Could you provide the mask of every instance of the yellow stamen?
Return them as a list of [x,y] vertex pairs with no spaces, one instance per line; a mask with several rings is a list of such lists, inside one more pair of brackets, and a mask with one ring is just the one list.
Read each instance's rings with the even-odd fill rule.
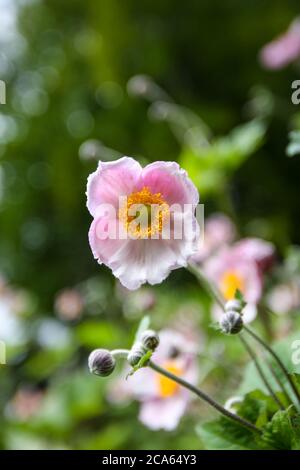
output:
[[234,298],[237,289],[243,292],[245,285],[244,279],[243,278],[240,274],[233,270],[231,270],[224,272],[221,279],[220,286],[221,293],[222,293],[226,301]]
[[[173,396],[177,393],[180,386],[177,382],[175,382],[168,378],[162,375],[157,375],[159,394],[162,398],[167,398]],[[166,370],[174,374],[175,375],[180,376],[183,374],[183,370],[174,362],[176,361],[167,361],[163,366]]]
[[128,196],[125,204],[119,209],[119,218],[123,223],[126,230],[129,234],[136,238],[148,238],[154,235],[160,234],[162,231],[164,221],[169,214],[169,207],[160,193],[153,194],[148,187],[143,187],[141,191],[134,192]]

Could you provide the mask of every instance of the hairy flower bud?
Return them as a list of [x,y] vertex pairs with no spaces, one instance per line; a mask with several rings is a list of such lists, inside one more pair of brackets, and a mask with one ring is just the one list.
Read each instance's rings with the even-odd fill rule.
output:
[[115,368],[116,362],[110,351],[103,349],[95,349],[90,355],[88,361],[88,365],[91,373],[103,377],[105,377],[111,374]]
[[144,346],[146,349],[154,351],[157,347],[159,344],[159,337],[157,333],[155,331],[148,329],[143,332],[141,336],[141,341]]
[[233,311],[228,311],[222,315],[222,316],[220,320],[220,327],[222,331],[223,332],[227,334],[236,334],[238,333],[242,330],[243,326],[243,320],[241,315],[237,312],[232,310]]
[[227,301],[225,305],[225,310],[226,312],[230,311],[234,311],[240,313],[242,310],[243,306],[240,300],[236,299],[232,299],[232,300]]
[[141,358],[147,353],[147,349],[145,347],[142,342],[136,342],[132,347],[132,348],[127,357],[127,359],[130,365],[134,367],[136,365],[137,365]]

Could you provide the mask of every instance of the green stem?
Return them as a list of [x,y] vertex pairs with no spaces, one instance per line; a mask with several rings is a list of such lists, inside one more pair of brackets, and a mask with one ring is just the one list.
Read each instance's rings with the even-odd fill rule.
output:
[[253,424],[247,420],[235,414],[230,412],[201,390],[183,379],[164,369],[152,361],[147,365],[160,374],[163,375],[171,380],[176,382],[180,385],[184,387],[189,390],[195,394],[200,398],[208,403],[223,415],[227,418],[252,431],[260,435],[262,431]]
[[270,346],[261,338],[259,336],[246,326],[244,326],[244,330],[250,335],[262,346],[268,351],[275,360],[280,368],[284,374],[292,389],[300,405],[300,395],[295,385],[288,372],[288,371],[280,358]]
[[273,338],[273,334],[272,325],[270,321],[270,317],[268,312],[264,305],[262,304],[258,304],[259,318],[261,321],[266,334],[266,336],[268,340],[272,340]]
[[284,385],[278,376],[272,365],[271,366],[270,362],[266,361],[269,369],[271,373],[278,385],[284,395],[286,399],[289,404],[293,404],[293,401],[287,391]]
[[111,355],[117,358],[127,358],[128,355],[130,351],[127,349],[116,349],[111,351]]
[[274,401],[279,407],[282,410],[286,409],[285,408],[283,404],[280,400],[276,395],[268,381],[264,373],[262,368],[259,363],[254,352],[248,343],[241,334],[240,339],[252,360],[262,381],[266,387],[272,397]]
[[206,279],[206,277],[199,266],[193,263],[190,263],[188,268],[190,272],[196,276],[198,280],[206,290],[216,301],[222,309],[223,311],[224,309],[224,301],[220,293],[215,286]]
[[[243,329],[249,334],[270,353],[277,363],[283,372],[293,390],[296,397],[300,405],[300,395],[295,385],[283,363],[280,358],[268,344],[261,338],[244,325]],[[189,264],[189,270],[194,274],[203,286],[207,291],[216,301],[223,310],[225,310],[223,298],[219,292],[206,278],[199,266],[193,263]]]

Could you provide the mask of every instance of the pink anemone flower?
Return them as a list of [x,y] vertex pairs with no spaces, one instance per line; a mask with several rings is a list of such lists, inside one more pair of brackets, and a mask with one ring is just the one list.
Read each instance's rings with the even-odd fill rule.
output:
[[[144,283],[156,284],[162,282],[169,274],[171,270],[187,265],[188,258],[196,252],[199,235],[199,227],[194,213],[199,200],[198,191],[186,173],[177,163],[159,161],[142,168],[134,158],[124,157],[118,160],[110,162],[100,162],[96,171],[89,176],[87,186],[87,206],[93,218],[89,233],[89,241],[95,259],[109,267],[124,286],[132,290],[139,288]],[[141,220],[141,213],[147,217]]]
[[238,256],[246,260],[255,262],[259,270],[262,274],[271,268],[274,263],[275,259],[275,249],[273,244],[264,240],[257,238],[244,238],[234,244],[233,248],[236,256]]
[[[243,294],[247,305],[244,311],[244,319],[246,323],[252,321],[256,316],[256,306],[262,297],[263,289],[263,275],[274,259],[274,248],[272,244],[256,238],[249,238],[241,240],[233,245],[222,248],[217,254],[206,261],[203,266],[203,270],[211,281],[215,283],[223,297],[227,301],[233,299],[238,288]],[[217,306],[213,306],[213,317],[218,320],[222,312]]]
[[298,18],[292,22],[289,28],[286,32],[263,47],[260,53],[260,58],[261,62],[265,68],[273,70],[280,69],[300,58],[300,21]]
[[[144,425],[153,430],[157,430],[162,429],[170,431],[176,428],[181,418],[185,414],[192,397],[190,392],[175,382],[161,375],[149,368],[143,368],[136,372],[133,376],[129,377],[126,383],[128,393],[135,398],[141,403],[139,418]],[[153,355],[153,360],[162,367],[196,385],[198,378],[197,355],[199,350],[195,336],[187,335],[175,330],[167,329],[160,332],[160,343],[158,349]]]

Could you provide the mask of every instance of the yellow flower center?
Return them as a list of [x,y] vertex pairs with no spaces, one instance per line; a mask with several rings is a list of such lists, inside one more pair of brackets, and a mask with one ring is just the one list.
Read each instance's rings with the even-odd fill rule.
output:
[[119,217],[128,233],[135,238],[148,238],[152,236],[160,234],[162,231],[164,221],[170,215],[169,207],[160,193],[153,194],[148,187],[143,187],[141,191],[134,192],[126,198],[126,203],[122,205],[119,211]]
[[[159,395],[163,398],[167,398],[175,395],[177,392],[180,386],[177,382],[175,382],[168,378],[162,375],[157,375]],[[167,361],[163,366],[166,370],[174,374],[175,375],[180,376],[183,374],[183,370],[173,361]]]
[[243,292],[245,285],[244,279],[243,278],[240,274],[235,271],[231,270],[230,270],[223,273],[220,283],[220,289],[226,301],[234,298],[237,289]]

